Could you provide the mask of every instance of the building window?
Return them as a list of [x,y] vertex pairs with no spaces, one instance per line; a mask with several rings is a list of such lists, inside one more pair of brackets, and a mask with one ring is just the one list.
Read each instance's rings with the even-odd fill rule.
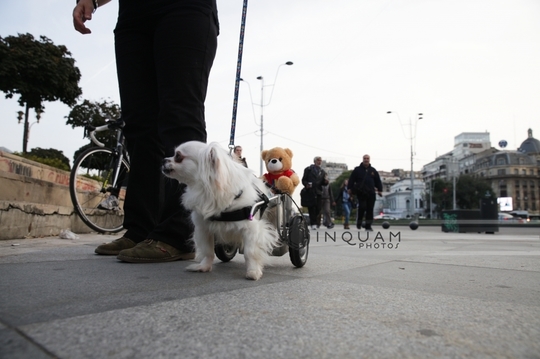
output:
[[514,169],[514,174],[517,175],[519,174],[519,170],[518,169]]
[[497,172],[498,175],[506,175],[506,169],[498,169]]
[[522,175],[526,175],[526,169],[522,169]]
[[520,185],[520,184],[519,180],[516,180],[515,182],[515,186],[517,189]]
[[505,165],[506,163],[505,159],[503,158],[498,158],[497,161],[497,165]]

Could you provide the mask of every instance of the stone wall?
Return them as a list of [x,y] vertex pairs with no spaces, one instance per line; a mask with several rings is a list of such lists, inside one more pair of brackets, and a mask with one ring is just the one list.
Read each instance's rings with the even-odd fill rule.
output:
[[[69,229],[76,233],[87,233],[92,231],[79,218],[74,211],[69,192],[69,172],[58,169],[39,163],[25,159],[15,155],[0,151],[0,239],[13,239],[29,237],[40,237],[58,235],[63,229]],[[88,183],[80,184],[84,186],[90,185]]]

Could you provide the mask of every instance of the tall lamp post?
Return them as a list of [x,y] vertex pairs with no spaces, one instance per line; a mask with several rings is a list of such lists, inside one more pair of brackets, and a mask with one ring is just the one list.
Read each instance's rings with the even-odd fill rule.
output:
[[[264,149],[264,144],[263,140],[264,134],[264,120],[263,111],[264,107],[269,105],[273,94],[274,88],[280,68],[285,65],[290,66],[294,63],[288,60],[287,62],[278,66],[274,80],[274,83],[267,85],[264,84],[264,76],[258,76],[257,79],[261,81],[261,101],[259,105],[261,107],[260,122],[260,154]],[[272,91],[268,100],[268,101],[265,105],[264,101],[264,88],[272,86]],[[263,161],[261,157],[260,162],[260,174],[262,177],[263,171]]]
[[36,113],[36,117],[37,121],[32,123],[33,124],[29,124],[29,110],[28,106],[27,104],[26,111],[27,112],[19,111],[17,112],[18,116],[17,116],[19,125],[23,120],[23,115],[24,117],[23,147],[23,153],[27,153],[27,144],[29,140],[30,132],[31,127],[36,123],[39,123],[41,117],[41,113],[45,112],[40,109],[36,109],[35,111]]
[[[410,162],[411,166],[410,175],[411,186],[410,201],[410,205],[409,207],[411,220],[415,214],[415,209],[414,186],[414,178],[413,161],[414,153],[413,146],[413,142],[416,136],[416,132],[417,124],[418,120],[421,120],[423,115],[422,113],[418,113],[416,118],[415,125],[415,131],[413,137],[412,124],[412,119],[413,118],[409,117],[409,126],[410,132],[409,130],[410,150]],[[387,114],[395,113],[397,116],[401,126],[403,126],[400,118],[399,113],[391,111],[387,111]]]

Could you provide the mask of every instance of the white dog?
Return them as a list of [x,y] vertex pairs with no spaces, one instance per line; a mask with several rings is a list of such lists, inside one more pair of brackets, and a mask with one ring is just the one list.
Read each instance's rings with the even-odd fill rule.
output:
[[249,170],[231,158],[225,149],[215,143],[207,144],[195,141],[191,141],[178,146],[173,157],[166,158],[163,163],[162,170],[165,175],[187,185],[182,201],[183,205],[192,212],[191,217],[195,228],[193,238],[196,250],[196,259],[199,263],[187,266],[188,271],[211,272],[214,259],[214,240],[224,244],[243,245],[247,269],[246,278],[256,280],[260,279],[265,261],[279,241],[276,229],[265,217],[260,218],[260,211],[250,220],[247,215],[240,217],[242,213],[249,213],[249,209],[262,198],[260,194],[270,195],[263,182]]

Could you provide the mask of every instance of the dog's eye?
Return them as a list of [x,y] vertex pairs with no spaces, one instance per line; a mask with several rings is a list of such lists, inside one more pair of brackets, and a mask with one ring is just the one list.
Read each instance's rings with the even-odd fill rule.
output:
[[280,156],[279,161],[282,162],[282,158]]
[[176,152],[174,157],[174,161],[177,163],[181,163],[185,157],[179,152]]

